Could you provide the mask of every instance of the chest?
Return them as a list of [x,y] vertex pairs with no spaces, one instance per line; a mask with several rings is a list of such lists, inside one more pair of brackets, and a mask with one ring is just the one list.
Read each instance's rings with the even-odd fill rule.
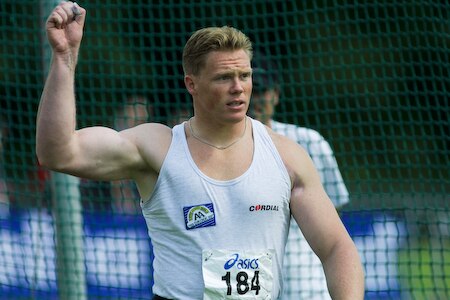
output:
[[248,170],[252,163],[254,151],[252,142],[243,141],[241,144],[229,149],[221,150],[202,145],[192,144],[188,145],[191,151],[191,155],[194,162],[202,173],[211,178],[224,181],[231,180],[240,176]]

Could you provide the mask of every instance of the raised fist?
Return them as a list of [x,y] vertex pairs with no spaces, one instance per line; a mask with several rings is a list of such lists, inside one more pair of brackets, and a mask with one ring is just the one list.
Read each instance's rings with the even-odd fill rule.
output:
[[84,23],[86,14],[86,10],[78,5],[76,2],[64,1],[57,5],[53,10],[47,20],[46,25],[47,36],[50,44],[54,52],[63,54],[68,53],[74,54],[77,53],[82,39]]

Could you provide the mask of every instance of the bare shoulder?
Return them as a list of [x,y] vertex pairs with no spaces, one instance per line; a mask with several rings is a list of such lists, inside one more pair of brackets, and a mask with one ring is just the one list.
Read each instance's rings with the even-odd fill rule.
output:
[[302,182],[312,173],[316,172],[314,165],[307,151],[300,145],[295,141],[283,135],[277,133],[271,129],[267,127],[268,132],[284,163],[287,169],[292,181],[295,183]]
[[309,155],[305,149],[295,141],[287,137],[276,132],[270,128],[266,126],[268,131],[269,135],[274,143],[283,160],[302,159],[309,159]]
[[123,131],[130,131],[134,133],[134,135],[142,137],[150,136],[155,137],[159,139],[166,139],[171,140],[172,130],[171,128],[166,125],[159,123],[144,123],[128,129]]
[[121,130],[120,134],[137,146],[139,152],[143,159],[155,170],[159,170],[170,146],[172,139],[172,129],[164,124],[156,123],[145,123],[122,131]]

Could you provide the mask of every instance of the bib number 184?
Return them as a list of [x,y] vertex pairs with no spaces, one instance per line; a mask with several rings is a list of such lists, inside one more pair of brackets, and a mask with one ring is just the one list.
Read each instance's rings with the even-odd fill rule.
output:
[[273,263],[272,265],[273,250],[234,250],[212,249],[205,249],[202,253],[202,273],[205,287],[204,290],[203,300],[231,299],[254,300],[264,300],[271,299],[273,284]]
[[258,295],[261,288],[259,282],[259,271],[255,271],[251,279],[249,279],[249,273],[242,271],[237,273],[235,278],[231,279],[231,274],[232,273],[228,272],[222,277],[222,281],[225,281],[227,288],[227,295],[232,295],[233,290],[232,280],[236,279],[233,283],[235,283],[236,290],[239,295],[243,295],[250,291],[255,291],[255,295]]

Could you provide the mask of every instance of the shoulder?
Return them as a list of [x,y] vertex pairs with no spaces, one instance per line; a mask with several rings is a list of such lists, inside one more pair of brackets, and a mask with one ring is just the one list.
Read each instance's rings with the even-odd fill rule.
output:
[[303,146],[292,139],[282,134],[275,132],[272,128],[267,127],[268,132],[287,169],[291,175],[297,172],[295,169],[299,166],[304,166],[309,164],[310,158],[309,154]]
[[172,129],[164,124],[158,123],[145,123],[121,131],[120,134],[135,141],[139,142],[143,142],[150,143],[148,142],[161,143],[166,143],[171,141],[172,133]]
[[140,154],[147,163],[155,170],[159,170],[171,144],[172,138],[172,129],[164,124],[156,123],[146,123],[121,131],[120,134],[133,143],[137,148]]
[[315,181],[314,185],[320,182],[320,178],[311,156],[309,153],[310,149],[305,147],[302,143],[299,143],[291,138],[276,132],[268,127],[269,134],[288,172],[294,186],[302,186],[308,182]]

